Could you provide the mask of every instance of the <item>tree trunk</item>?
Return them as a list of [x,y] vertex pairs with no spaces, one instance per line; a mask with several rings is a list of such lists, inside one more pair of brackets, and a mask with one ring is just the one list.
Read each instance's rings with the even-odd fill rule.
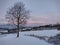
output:
[[18,29],[17,36],[18,38],[19,36],[19,31]]
[[18,31],[17,29],[17,37],[19,37],[19,19],[18,17],[17,27]]

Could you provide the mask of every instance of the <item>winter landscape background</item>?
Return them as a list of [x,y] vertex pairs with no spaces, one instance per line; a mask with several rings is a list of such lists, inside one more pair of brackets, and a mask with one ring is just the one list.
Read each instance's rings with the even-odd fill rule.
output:
[[0,0],[0,45],[60,45],[60,0]]

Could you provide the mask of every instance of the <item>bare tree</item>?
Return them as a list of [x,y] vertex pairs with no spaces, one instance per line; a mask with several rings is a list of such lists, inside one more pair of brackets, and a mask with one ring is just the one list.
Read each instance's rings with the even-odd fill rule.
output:
[[[22,3],[24,2],[19,2],[15,3],[13,7],[10,8],[7,12],[7,16],[6,17],[10,23],[12,23],[16,25],[18,30],[17,31],[17,37],[19,37],[19,26],[24,25],[26,24],[27,20],[29,17],[29,10],[26,9],[25,4]],[[20,31],[21,31],[21,30],[20,29]]]

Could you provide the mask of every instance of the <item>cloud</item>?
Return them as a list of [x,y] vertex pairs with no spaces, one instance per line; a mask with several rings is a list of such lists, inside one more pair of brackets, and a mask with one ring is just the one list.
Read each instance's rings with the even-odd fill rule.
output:
[[56,13],[58,12],[54,13],[50,13],[43,15],[41,15],[37,16],[39,15],[31,16],[31,19],[27,21],[29,22],[27,23],[38,23],[49,24],[60,23],[60,19],[59,21],[60,17],[60,13]]

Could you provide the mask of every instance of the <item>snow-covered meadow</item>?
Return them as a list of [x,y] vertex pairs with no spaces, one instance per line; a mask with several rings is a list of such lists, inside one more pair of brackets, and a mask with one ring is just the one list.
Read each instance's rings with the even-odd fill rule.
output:
[[37,31],[30,31],[24,32],[20,32],[20,37],[17,38],[16,35],[18,34],[10,34],[0,35],[0,45],[54,45],[47,42],[43,41],[45,40],[40,40],[36,38],[28,36],[24,36],[27,34],[33,34],[41,36],[49,36],[47,37],[53,36],[59,33],[60,33],[60,31],[59,31],[55,29],[53,30],[49,30]]

